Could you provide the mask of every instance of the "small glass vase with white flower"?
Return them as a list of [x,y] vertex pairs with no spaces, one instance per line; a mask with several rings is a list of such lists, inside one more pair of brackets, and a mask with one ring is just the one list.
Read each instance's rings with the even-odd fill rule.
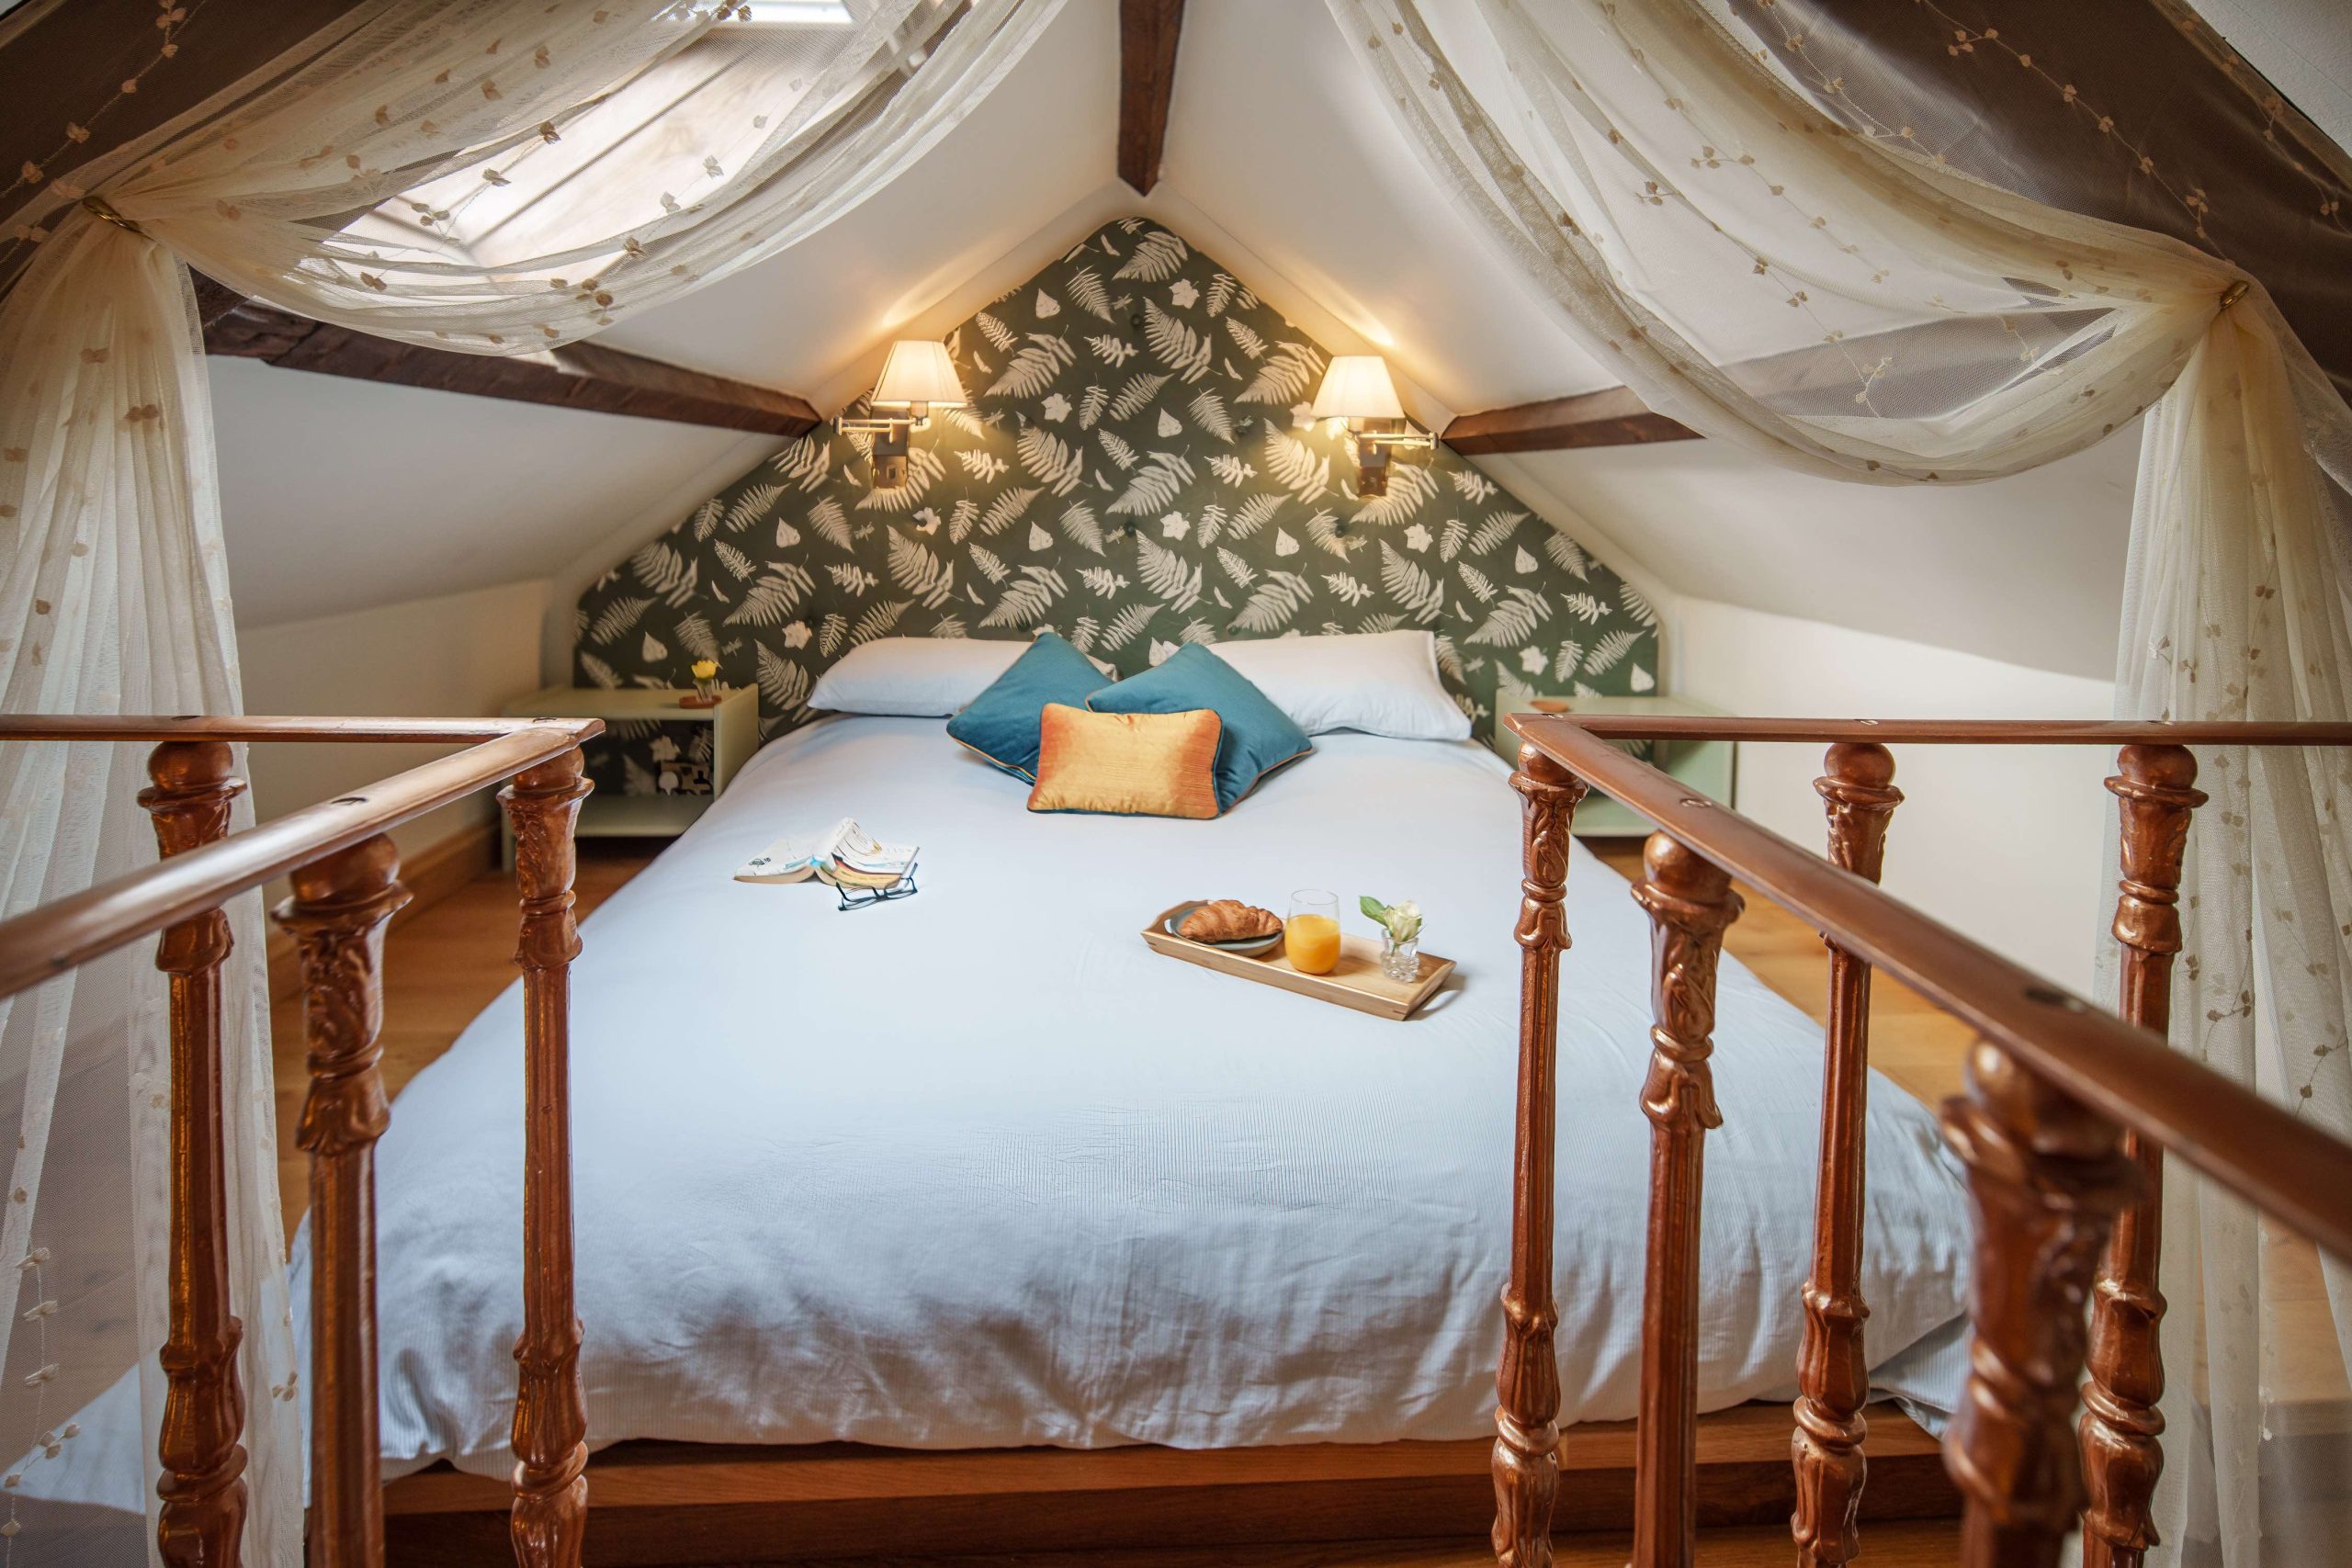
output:
[[1384,944],[1379,963],[1385,978],[1408,984],[1419,978],[1419,942],[1423,919],[1417,903],[1408,899],[1389,906],[1368,895],[1360,898],[1361,912],[1381,928]]

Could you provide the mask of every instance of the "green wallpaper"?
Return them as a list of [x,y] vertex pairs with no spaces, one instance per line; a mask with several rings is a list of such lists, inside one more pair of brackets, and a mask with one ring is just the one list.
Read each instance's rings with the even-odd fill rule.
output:
[[[906,487],[871,490],[865,442],[825,425],[747,474],[591,586],[577,607],[577,669],[583,684],[684,686],[693,659],[717,658],[725,682],[760,687],[763,738],[804,721],[814,677],[853,646],[886,635],[1023,638],[1046,626],[1130,674],[1188,641],[1423,626],[1437,632],[1444,681],[1485,735],[1500,671],[1529,685],[1620,694],[1654,689],[1656,615],[1633,589],[1450,450],[1400,455],[1385,498],[1358,502],[1349,442],[1306,417],[1327,353],[1177,234],[1137,218],[1113,223],[959,327],[947,340],[972,406],[943,412],[914,436]],[[598,763],[606,788],[653,790],[657,756],[639,736]]]

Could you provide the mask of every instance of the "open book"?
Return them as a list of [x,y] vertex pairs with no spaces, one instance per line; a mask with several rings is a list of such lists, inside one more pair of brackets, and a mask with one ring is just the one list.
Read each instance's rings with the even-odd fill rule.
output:
[[795,883],[815,877],[835,886],[871,890],[891,887],[906,876],[915,864],[919,847],[910,844],[884,844],[869,837],[854,819],[844,818],[819,834],[790,834],[772,844],[735,873],[735,880],[752,883]]

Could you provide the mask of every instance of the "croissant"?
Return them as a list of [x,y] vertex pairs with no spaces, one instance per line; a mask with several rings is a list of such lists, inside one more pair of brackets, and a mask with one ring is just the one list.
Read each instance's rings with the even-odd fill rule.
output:
[[1188,940],[1209,942],[1235,941],[1272,936],[1282,930],[1282,922],[1272,911],[1226,897],[1203,904],[1188,914],[1179,925],[1179,933]]

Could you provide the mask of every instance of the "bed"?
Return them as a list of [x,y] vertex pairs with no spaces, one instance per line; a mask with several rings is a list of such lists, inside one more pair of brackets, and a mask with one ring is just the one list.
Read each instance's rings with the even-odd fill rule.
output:
[[[1188,1448],[1489,1434],[1506,1246],[1518,1005],[1517,804],[1499,760],[1478,745],[1333,734],[1216,822],[1027,814],[1023,785],[958,751],[934,719],[836,716],[790,733],[759,753],[702,821],[585,921],[571,1014],[579,1293],[591,1438],[956,1448],[1155,1443]],[[378,1156],[383,1454],[392,1475],[446,1458],[474,1472],[504,1472],[522,1290],[520,994],[510,989],[401,1095]],[[1570,873],[1560,1094],[1558,1243],[1564,1420],[1626,1417],[1635,1393],[1648,1127],[1635,1106],[1647,1049],[1647,927],[1620,876],[1579,848]],[[1810,1239],[1821,1044],[1816,1026],[1726,960],[1714,1066],[1726,1124],[1708,1140],[1702,1269],[1702,1407],[1791,1392]],[[1272,906],[1307,885],[1419,900],[1456,975],[1419,1016],[1399,1025],[1159,957],[1136,934],[1150,913],[1188,896],[1240,895]],[[1876,1383],[1925,1413],[1951,1407],[1960,1382],[1965,1199],[1930,1116],[1905,1093],[1873,1080],[1865,1291]],[[923,845],[919,897],[846,914],[823,886],[736,884],[729,873],[782,832],[844,816]],[[307,1291],[307,1232],[295,1246],[296,1301]]]

